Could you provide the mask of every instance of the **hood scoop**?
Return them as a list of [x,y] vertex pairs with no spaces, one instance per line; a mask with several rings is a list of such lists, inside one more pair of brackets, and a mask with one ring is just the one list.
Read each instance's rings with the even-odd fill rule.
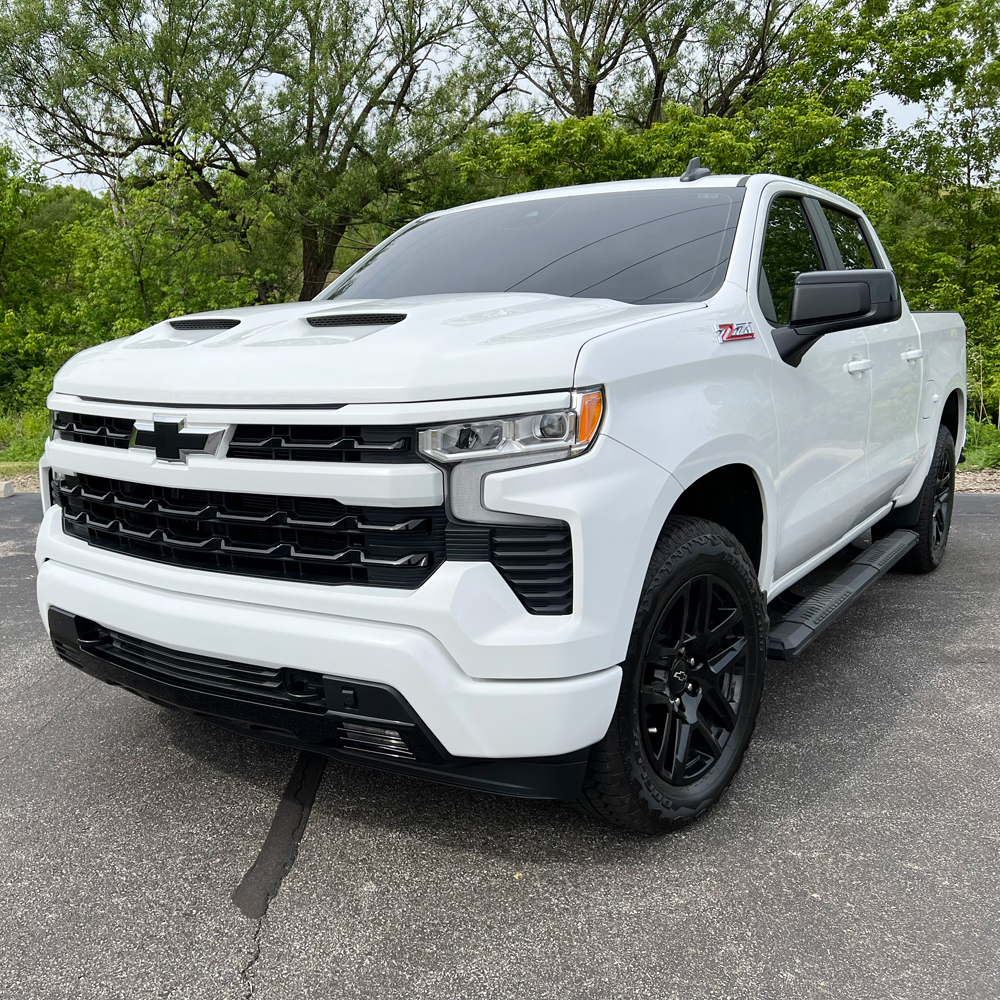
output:
[[363,313],[355,314],[339,313],[326,315],[310,316],[306,320],[309,325],[315,327],[342,327],[375,326],[384,327],[398,323],[406,318],[406,314]]
[[227,330],[236,327],[242,321],[232,318],[226,318],[206,317],[202,318],[171,320],[169,325],[176,330],[183,331],[216,330]]

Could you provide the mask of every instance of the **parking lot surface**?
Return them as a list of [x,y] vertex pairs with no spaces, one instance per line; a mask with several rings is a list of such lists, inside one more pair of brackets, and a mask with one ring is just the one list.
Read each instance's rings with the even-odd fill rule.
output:
[[[502,799],[408,780],[260,744],[99,683],[57,659],[47,641],[34,601],[33,537],[40,514],[37,494],[0,500],[0,892],[0,998],[207,998],[616,998],[776,1000],[780,998],[997,998],[1000,986],[1000,496],[959,496],[946,564],[927,578],[890,573],[793,664],[770,662],[760,720],[745,766],[722,803],[697,823],[669,836],[649,840],[595,824],[566,805]],[[307,786],[319,778],[311,811]]]

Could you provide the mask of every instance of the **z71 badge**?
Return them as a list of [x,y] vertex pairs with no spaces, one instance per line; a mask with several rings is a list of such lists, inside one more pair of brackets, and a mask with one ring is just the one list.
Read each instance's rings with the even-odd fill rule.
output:
[[743,323],[732,323],[720,324],[716,327],[718,338],[720,343],[753,339],[755,338],[755,332],[752,323],[747,322]]

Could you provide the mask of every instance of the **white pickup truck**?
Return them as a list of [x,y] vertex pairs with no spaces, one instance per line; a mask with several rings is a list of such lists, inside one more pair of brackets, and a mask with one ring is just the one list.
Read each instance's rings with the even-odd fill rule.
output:
[[[541,191],[437,212],[402,228],[308,302],[192,314],[80,353],[59,372],[49,401],[54,429],[41,464],[45,513],[37,545],[39,607],[59,655],[93,676],[246,734],[416,776],[512,795],[579,800],[591,814],[639,831],[656,832],[698,815],[721,795],[738,768],[756,722],[767,656],[792,657],[892,563],[927,573],[943,558],[966,412],[965,327],[959,315],[910,313],[876,233],[856,206],[822,189],[774,175],[713,176],[693,162],[683,176]],[[810,596],[789,589],[838,552],[840,575]]]

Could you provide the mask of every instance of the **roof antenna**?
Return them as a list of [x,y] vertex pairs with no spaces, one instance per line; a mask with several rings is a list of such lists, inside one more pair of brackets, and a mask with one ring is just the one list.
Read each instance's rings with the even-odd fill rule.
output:
[[700,157],[693,157],[689,162],[685,170],[680,176],[680,181],[685,182],[694,181],[711,174],[711,169],[706,167],[701,166]]

